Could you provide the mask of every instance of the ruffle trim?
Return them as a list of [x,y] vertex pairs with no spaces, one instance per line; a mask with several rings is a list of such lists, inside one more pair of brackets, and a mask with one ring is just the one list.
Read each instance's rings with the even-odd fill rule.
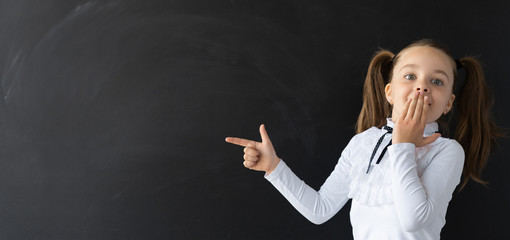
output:
[[[350,176],[351,180],[350,189],[348,196],[360,203],[369,206],[373,206],[393,203],[392,184],[389,171],[390,171],[388,158],[387,156],[378,164],[373,162],[367,175],[366,171],[368,164],[368,159],[359,159],[353,162],[353,165],[351,169]],[[373,131],[374,139],[382,133],[378,131]],[[377,159],[381,151],[379,150],[376,156]],[[383,142],[390,141],[387,140]]]
[[361,168],[355,168],[360,171],[356,174],[351,174],[351,179],[350,190],[348,196],[358,202],[368,206],[374,206],[379,205],[388,204],[393,202],[393,197],[392,193],[391,180],[387,173],[389,167],[382,167],[387,164],[380,163],[377,167],[373,167],[367,175]]

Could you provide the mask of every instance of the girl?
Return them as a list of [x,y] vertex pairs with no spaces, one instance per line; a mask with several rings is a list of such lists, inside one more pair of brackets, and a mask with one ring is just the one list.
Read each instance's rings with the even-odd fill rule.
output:
[[[477,60],[471,57],[466,57],[456,60],[452,58],[446,49],[430,40],[421,40],[411,44],[395,55],[385,49],[377,52],[370,63],[364,87],[363,106],[357,122],[357,133],[345,148],[336,166],[319,191],[313,189],[300,180],[276,154],[264,126],[260,126],[261,142],[229,137],[226,142],[244,146],[244,167],[266,172],[265,178],[275,186],[301,214],[314,223],[320,224],[328,220],[342,208],[348,199],[352,199],[350,215],[354,239],[439,239],[441,230],[444,225],[447,206],[463,174],[462,189],[470,178],[483,184],[480,175],[499,134],[490,113],[491,104],[481,66]],[[455,140],[441,137],[438,122],[444,124],[456,102],[457,123]],[[457,71],[460,67],[466,70],[466,79],[458,98],[453,93],[457,80]]]

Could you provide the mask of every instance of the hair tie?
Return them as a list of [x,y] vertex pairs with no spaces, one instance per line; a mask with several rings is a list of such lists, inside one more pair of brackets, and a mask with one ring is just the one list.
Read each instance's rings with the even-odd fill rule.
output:
[[463,69],[463,64],[462,63],[459,59],[455,58],[454,60],[456,65],[457,70],[461,69],[462,67]]

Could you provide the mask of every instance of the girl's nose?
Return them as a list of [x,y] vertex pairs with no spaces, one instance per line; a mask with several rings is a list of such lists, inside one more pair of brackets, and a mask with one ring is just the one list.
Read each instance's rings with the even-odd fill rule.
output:
[[426,88],[420,87],[418,87],[415,89],[423,94],[425,93],[429,93],[430,91]]

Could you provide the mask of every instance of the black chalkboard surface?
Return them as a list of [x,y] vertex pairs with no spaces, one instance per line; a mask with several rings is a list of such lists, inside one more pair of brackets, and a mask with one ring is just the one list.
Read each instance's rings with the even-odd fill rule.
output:
[[[265,123],[278,153],[308,185],[318,188],[332,170],[343,148],[354,133],[354,126],[361,104],[362,81],[371,55],[379,46],[396,51],[416,39],[430,37],[448,44],[456,55],[475,54],[485,63],[487,76],[496,96],[495,115],[501,126],[508,126],[509,117],[504,102],[510,88],[506,80],[509,33],[508,4],[456,4],[452,2],[414,3],[388,3],[377,1],[207,1],[203,0],[169,1],[62,1],[0,0],[0,7],[0,177],[0,239],[352,239],[347,206],[329,222],[319,226],[313,225],[295,211],[263,177],[263,173],[246,170],[242,165],[242,149],[224,142],[225,136],[236,136],[258,140],[258,125]],[[485,179],[491,182],[489,189],[472,184],[453,197],[442,234],[445,239],[495,239],[504,234],[503,220],[509,213],[509,189],[503,177],[510,166],[504,157],[509,141],[502,139],[485,172]]]

